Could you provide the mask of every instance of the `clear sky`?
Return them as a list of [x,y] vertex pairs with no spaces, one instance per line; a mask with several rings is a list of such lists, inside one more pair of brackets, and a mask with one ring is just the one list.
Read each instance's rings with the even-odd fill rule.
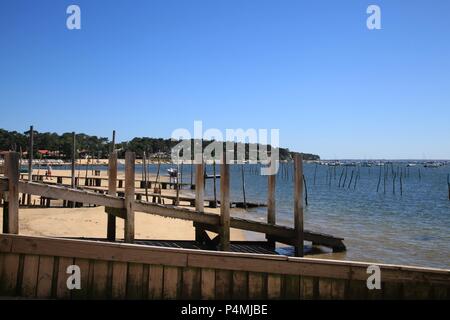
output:
[[[169,137],[175,128],[193,129],[193,120],[202,120],[205,128],[280,128],[280,144],[293,150],[320,154],[324,158],[385,158],[450,159],[450,0],[371,1],[349,0],[336,1],[268,0],[157,0],[138,1],[64,0],[42,1],[0,0],[0,127],[10,130],[25,131],[32,123],[38,131],[77,132],[107,136],[116,128],[118,141],[138,136]],[[81,30],[67,30],[66,25],[66,9],[72,3],[81,7]],[[368,30],[366,8],[371,4],[380,5],[382,30]]]

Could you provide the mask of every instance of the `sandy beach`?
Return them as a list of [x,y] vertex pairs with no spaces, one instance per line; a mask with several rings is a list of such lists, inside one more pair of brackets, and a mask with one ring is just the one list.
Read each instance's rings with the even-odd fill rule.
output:
[[[32,208],[34,209],[21,208],[19,212],[19,231],[21,235],[38,236],[71,237],[81,237],[106,238],[107,222],[107,215],[104,211],[105,207],[84,207],[82,208]],[[136,212],[135,217],[136,239],[187,240],[194,240],[195,232],[192,222],[168,218]],[[244,233],[239,230],[231,229],[231,240],[245,240]],[[118,239],[123,239],[124,230],[122,219],[117,219],[117,230],[116,232]],[[2,224],[2,216],[0,216],[0,224]]]

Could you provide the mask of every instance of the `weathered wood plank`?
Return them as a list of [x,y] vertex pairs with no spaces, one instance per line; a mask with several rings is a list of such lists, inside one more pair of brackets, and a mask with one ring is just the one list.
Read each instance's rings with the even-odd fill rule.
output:
[[109,267],[107,261],[98,260],[93,263],[93,270],[92,293],[92,298],[97,299],[104,299],[108,298],[109,293],[108,282],[108,271]]
[[135,245],[116,244],[91,241],[61,239],[18,236],[14,241],[12,247],[13,252],[27,254],[52,255],[71,258],[71,257],[98,260],[130,262],[152,264],[164,264],[180,266],[187,266],[187,254],[175,249],[166,248],[150,247]]
[[70,299],[71,295],[71,290],[68,289],[67,284],[67,279],[71,275],[67,274],[67,269],[69,266],[74,264],[74,259],[72,258],[59,257],[57,260],[58,260],[58,268],[56,286],[56,297],[59,299]]
[[[314,283],[315,281],[314,277],[302,276],[300,280],[301,284],[301,299],[306,300],[313,300],[318,294],[319,293],[316,294],[314,289],[315,285]],[[316,282],[318,282],[317,278],[316,277]]]
[[277,300],[282,299],[282,289],[283,291],[282,284],[282,275],[278,274],[268,274],[267,279],[267,298],[270,300]]
[[39,256],[39,265],[37,282],[36,297],[39,299],[47,299],[51,298],[52,292],[52,284],[54,264],[54,258],[50,256]]
[[180,286],[181,272],[179,268],[175,267],[164,266],[164,270],[163,291],[163,298],[169,300],[173,300],[178,298],[179,296],[180,290]]
[[143,278],[143,273],[144,271],[143,264],[129,263],[128,265],[127,288],[127,299],[138,300],[143,298],[144,287]]
[[215,299],[222,300],[232,299],[231,298],[231,294],[232,276],[232,272],[228,270],[220,270],[220,269],[215,271]]
[[35,255],[25,255],[24,258],[23,272],[21,286],[21,296],[28,298],[32,298],[36,297],[37,289],[38,276],[39,266],[39,256]]
[[346,297],[346,292],[347,282],[346,280],[336,279],[332,279],[331,282],[331,299],[342,300],[344,300]]
[[332,281],[331,279],[323,278],[319,278],[319,299],[324,300],[330,300],[332,297]]
[[52,186],[33,182],[19,181],[19,192],[51,198],[75,202],[94,204],[100,206],[105,206],[117,208],[124,208],[124,201],[122,198],[91,192],[81,190],[77,190],[60,186]]
[[163,295],[163,267],[158,265],[151,265],[149,266],[148,287],[148,299],[155,300],[157,300],[162,299]]
[[244,271],[233,271],[233,277],[232,294],[231,298],[235,300],[244,300],[249,298],[248,293],[248,284],[249,286],[248,277],[248,273]]
[[216,280],[215,271],[214,269],[202,268],[201,271],[201,296],[203,300],[210,300],[215,299],[215,294]]
[[95,281],[93,273],[94,267],[94,263],[87,259],[76,258],[74,261],[74,265],[78,266],[80,269],[80,279],[81,289],[72,290],[71,294],[73,299],[87,299],[92,296],[91,292],[92,282]]
[[112,299],[118,299],[122,300],[126,298],[127,288],[127,284],[128,264],[125,262],[113,262],[112,267],[112,282],[111,295]]
[[260,300],[265,299],[267,298],[266,279],[266,275],[262,273],[259,273],[249,272],[248,277],[248,293],[249,299],[254,300]]
[[1,273],[0,276],[0,294],[4,296],[15,296],[17,293],[16,289],[17,283],[17,279],[19,272],[19,266],[20,254],[3,253],[1,261],[2,265],[0,268]]
[[195,268],[184,268],[183,272],[182,281],[183,281],[182,286],[182,290],[181,297],[186,300],[193,299],[200,299],[201,295],[201,269]]
[[300,277],[295,275],[285,275],[283,280],[284,298],[284,299],[291,300],[296,300],[300,299]]

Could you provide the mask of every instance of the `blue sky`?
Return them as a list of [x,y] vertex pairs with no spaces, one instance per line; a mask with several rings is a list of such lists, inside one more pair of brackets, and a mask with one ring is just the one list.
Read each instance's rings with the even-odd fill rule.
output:
[[[118,141],[137,136],[169,137],[175,128],[193,129],[193,120],[202,120],[205,128],[280,128],[280,145],[293,150],[320,154],[324,158],[450,158],[450,2],[446,0],[378,1],[225,0],[71,1],[41,1],[1,0],[0,8],[0,128],[24,131],[32,124],[40,131],[77,132],[107,136],[116,128]],[[366,8],[371,4],[380,5],[382,14],[382,30],[369,31],[366,27]],[[66,25],[66,7],[74,3],[81,7],[82,30],[67,30]]]

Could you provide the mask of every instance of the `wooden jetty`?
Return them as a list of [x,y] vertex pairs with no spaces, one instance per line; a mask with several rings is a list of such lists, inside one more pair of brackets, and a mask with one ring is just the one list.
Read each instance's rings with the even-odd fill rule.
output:
[[[84,298],[187,299],[221,299],[225,298],[248,299],[278,299],[415,298],[449,298],[450,288],[450,271],[400,266],[380,265],[383,284],[382,290],[368,290],[366,284],[368,263],[312,259],[276,255],[274,244],[278,242],[294,246],[296,255],[303,256],[304,240],[342,252],[346,249],[342,238],[310,231],[303,229],[302,164],[301,156],[297,156],[295,162],[295,223],[293,228],[276,224],[274,189],[276,176],[269,176],[269,193],[268,222],[259,222],[230,216],[229,177],[229,164],[221,163],[221,215],[204,212],[204,183],[197,184],[194,210],[173,205],[166,205],[142,201],[137,198],[135,187],[135,157],[133,152],[126,152],[124,196],[117,195],[117,153],[112,151],[108,173],[108,194],[58,185],[52,185],[19,179],[19,155],[14,152],[8,152],[5,159],[5,176],[0,178],[0,192],[3,196],[3,233],[0,237],[0,296],[9,296],[68,299]],[[104,206],[108,217],[107,239],[100,241],[23,236],[19,234],[19,193],[72,202]],[[147,240],[135,240],[134,223],[135,212],[191,221],[196,229],[196,240],[190,242]],[[264,234],[269,241],[236,243],[230,241],[230,227]],[[80,266],[82,277],[82,290],[67,290],[67,267],[74,264]],[[116,218],[125,219],[124,243],[117,243],[115,224]],[[202,181],[203,165],[197,165],[197,181]],[[210,231],[218,235],[211,239],[206,231]]]

